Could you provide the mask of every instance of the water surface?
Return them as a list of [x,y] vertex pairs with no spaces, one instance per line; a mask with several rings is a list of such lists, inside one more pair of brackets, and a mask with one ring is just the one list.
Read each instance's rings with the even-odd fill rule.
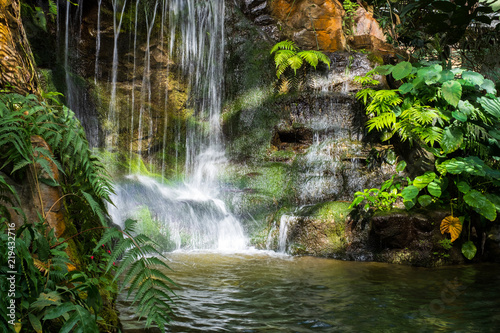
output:
[[[431,269],[376,263],[349,262],[311,257],[292,257],[265,252],[230,254],[199,252],[167,253],[170,267],[174,270],[167,273],[178,285],[175,291],[178,296],[168,332],[497,332],[500,327],[500,266],[491,264]],[[133,312],[122,302],[120,306],[122,310],[121,319],[127,323],[134,323]]]

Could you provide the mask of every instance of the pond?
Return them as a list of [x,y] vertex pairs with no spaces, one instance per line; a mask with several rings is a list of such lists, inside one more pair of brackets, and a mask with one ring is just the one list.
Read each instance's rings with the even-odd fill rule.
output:
[[[295,257],[264,251],[250,251],[241,253],[199,252],[173,252],[166,255],[173,271],[166,272],[179,285],[175,290],[177,296],[171,323],[166,332],[496,332],[500,325],[500,265],[489,264],[460,266],[429,269],[370,262],[351,262],[311,257]],[[141,327],[132,309],[122,300],[118,306],[125,328]]]

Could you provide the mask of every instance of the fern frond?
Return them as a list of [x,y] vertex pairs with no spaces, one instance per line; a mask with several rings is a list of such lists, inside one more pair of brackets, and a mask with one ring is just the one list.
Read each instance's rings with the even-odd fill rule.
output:
[[419,138],[427,144],[430,144],[431,146],[436,142],[441,142],[442,137],[443,129],[438,127],[417,127],[413,129],[413,133],[417,134]]
[[284,50],[297,51],[298,49],[294,42],[293,41],[285,40],[280,42],[279,42],[273,46],[273,47],[270,52],[270,54],[272,54],[277,51],[280,50]]
[[371,131],[375,128],[379,131],[386,129],[392,130],[396,121],[396,115],[392,112],[385,112],[368,120],[367,123],[368,130]]
[[367,105],[369,97],[371,99],[376,92],[376,91],[370,88],[366,88],[361,90],[356,94],[356,98],[359,100],[363,100],[363,104],[366,105]]
[[414,120],[417,124],[422,125],[427,125],[431,124],[436,121],[439,116],[437,110],[429,107],[423,107],[418,105],[403,111],[403,117],[407,117]]
[[314,53],[310,51],[300,51],[302,52],[298,52],[297,55],[299,57],[305,61],[316,69],[316,67],[318,64],[319,60],[318,56]]
[[367,105],[367,114],[375,113],[376,115],[380,115],[383,113],[392,112],[393,107],[399,105],[402,101],[401,97],[396,90],[380,90],[373,93],[371,102]]
[[330,59],[323,53],[319,51],[313,50],[308,50],[306,51],[302,51],[297,53],[297,56],[301,57],[301,58],[316,69],[316,67],[320,61],[324,63],[330,68]]
[[292,69],[293,69],[295,74],[296,74],[297,69],[298,69],[302,66],[303,62],[302,58],[297,55],[291,56],[293,57],[288,58],[287,62]]

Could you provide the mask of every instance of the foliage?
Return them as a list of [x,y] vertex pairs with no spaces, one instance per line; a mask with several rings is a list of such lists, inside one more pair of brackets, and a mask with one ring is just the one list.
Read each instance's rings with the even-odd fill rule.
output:
[[[0,271],[5,274],[9,271],[16,271],[16,287],[15,296],[10,299],[15,299],[17,319],[14,321],[21,332],[68,332],[74,328],[74,332],[84,332],[93,333],[98,331],[96,321],[100,319],[97,314],[101,311],[103,302],[99,292],[99,286],[89,280],[77,278],[83,273],[69,270],[72,266],[66,251],[67,243],[55,237],[53,229],[47,232],[47,228],[42,221],[35,224],[25,224],[16,232],[14,250],[15,256],[15,265],[11,267],[12,261],[8,262],[6,256],[2,256],[0,264]],[[9,234],[5,232],[6,226],[13,228],[15,224],[9,224],[3,219],[0,226],[0,233],[2,253],[7,253],[7,239]],[[11,319],[2,314],[2,324],[6,325]],[[1,283],[0,288],[7,295],[7,284]]]
[[343,29],[345,34],[348,35],[352,35],[355,33],[354,18],[356,11],[359,7],[359,5],[357,2],[353,2],[349,0],[345,0],[344,2],[343,0],[343,7],[345,11],[345,15],[342,21]]
[[450,58],[452,46],[458,42],[463,41],[470,28],[479,24],[488,25],[496,18],[497,1],[485,1],[481,0],[463,1],[416,0],[404,1],[371,0],[366,2],[376,8],[375,16],[387,33],[388,40],[399,46],[405,47],[409,50],[413,50],[416,57],[425,57],[430,56],[442,60],[446,60]]
[[[91,208],[92,213],[105,225],[105,201],[110,201],[109,197],[112,192],[111,182],[107,175],[104,165],[91,152],[83,129],[72,111],[64,106],[53,106],[44,101],[39,101],[35,95],[3,94],[0,98],[0,145],[5,153],[2,169],[8,165],[12,165],[11,174],[24,173],[28,168],[37,166],[52,179],[51,186],[61,186],[64,193],[75,195],[69,200],[70,208],[81,212],[87,207]],[[41,136],[53,150],[53,153],[45,148],[33,147],[31,140],[33,136]],[[54,178],[54,173],[49,162],[53,163],[65,177],[59,182]]]
[[[132,236],[133,222],[128,221],[125,232],[105,226],[107,217],[106,201],[110,202],[111,184],[104,167],[91,153],[82,127],[71,111],[64,106],[50,105],[33,95],[3,94],[0,98],[0,148],[2,152],[1,171],[8,171],[13,179],[24,181],[27,174],[32,176],[35,183],[43,181],[50,186],[60,186],[63,190],[63,196],[69,219],[79,223],[80,232],[66,239],[55,237],[53,229],[49,229],[44,216],[45,211],[39,212],[39,222],[31,224],[25,223],[17,232],[14,246],[7,247],[7,239],[14,236],[5,232],[6,225],[14,231],[15,224],[8,222],[7,205],[21,213],[19,197],[0,173],[0,205],[1,219],[0,232],[2,253],[15,254],[15,266],[4,256],[1,260],[0,272],[16,271],[16,292],[12,298],[16,301],[19,316],[16,328],[23,332],[95,332],[99,330],[97,323],[101,326],[109,325],[99,316],[106,304],[110,308],[117,280],[123,276],[124,282],[132,281],[128,294],[135,292],[135,300],[142,316],[147,316],[147,326],[155,323],[163,327],[168,320],[169,287],[165,284],[171,281],[154,267],[167,266],[161,260],[146,256],[159,253],[148,238],[141,234]],[[68,241],[78,236],[90,235],[90,244],[96,244],[97,230],[107,229],[91,256],[79,258],[82,270],[78,270],[68,255]],[[53,150],[32,145],[32,139],[37,136],[43,138]],[[8,318],[3,307],[0,318],[2,325],[6,326]],[[109,241],[119,235],[127,239],[118,240],[114,248]],[[8,284],[2,279],[0,289],[5,292]],[[56,177],[54,166],[60,171],[61,177]],[[66,229],[75,232],[75,228]]]
[[[402,62],[396,65],[380,66],[368,74],[369,80],[373,79],[374,74],[391,75],[402,83],[398,89],[376,91],[371,88],[362,89],[357,95],[367,106],[366,111],[370,118],[367,123],[368,130],[381,132],[383,140],[397,139],[421,146],[436,157],[435,170],[430,170],[410,181],[401,193],[406,208],[410,209],[418,204],[423,207],[436,203],[444,203],[448,202],[463,222],[473,223],[474,211],[482,218],[494,221],[500,208],[500,198],[497,194],[500,186],[500,172],[497,165],[500,160],[500,98],[496,97],[496,91],[494,83],[476,72],[460,69],[446,69],[438,64],[427,64]],[[444,232],[451,232],[453,240],[459,237],[458,227],[450,230]]]
[[[371,208],[376,211],[377,210],[383,211],[392,209],[397,200],[402,196],[401,192],[403,180],[401,176],[393,175],[390,179],[386,180],[381,186],[381,188],[364,189],[362,193],[359,191],[355,193],[355,197],[349,208],[353,208],[364,202],[364,209],[367,210]],[[400,172],[404,170],[406,166],[406,162],[400,161],[396,167],[396,171]]]
[[113,228],[107,229],[101,240],[96,246],[95,250],[99,248],[100,246],[113,240],[117,241],[106,269],[106,273],[113,269],[113,263],[121,259],[120,267],[116,271],[115,282],[120,276],[122,285],[121,290],[128,288],[127,298],[134,294],[133,303],[137,304],[138,314],[139,318],[146,317],[146,326],[156,323],[163,332],[165,329],[165,325],[170,321],[169,316],[171,309],[168,303],[173,301],[168,293],[173,293],[169,285],[174,283],[160,269],[169,269],[166,263],[160,259],[165,257],[155,248],[156,244],[143,234],[132,237],[135,232],[135,220],[127,220],[125,223],[125,228],[123,232]]
[[[283,75],[288,68],[293,69],[295,77],[297,74],[297,70],[300,69],[305,62],[316,69],[317,65],[321,62],[325,64],[330,68],[330,60],[324,53],[314,50],[300,50],[293,41],[286,40],[276,43],[270,51],[270,55],[274,53],[274,60],[276,67],[276,75],[279,80],[288,87],[291,85],[291,79]],[[282,86],[279,90],[285,90]]]

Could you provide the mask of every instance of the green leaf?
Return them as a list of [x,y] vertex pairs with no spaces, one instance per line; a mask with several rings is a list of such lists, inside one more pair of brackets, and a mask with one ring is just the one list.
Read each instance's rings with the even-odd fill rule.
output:
[[31,313],[29,313],[28,316],[30,322],[32,326],[36,333],[41,333],[43,332],[42,325],[40,321],[36,316]]
[[286,41],[282,41],[275,44],[271,50],[270,53],[271,54],[279,50],[286,50],[295,51],[298,49],[293,41],[285,40]]
[[470,187],[468,183],[464,181],[461,181],[457,183],[457,187],[459,191],[465,194],[469,192],[470,191]]
[[404,78],[409,75],[412,71],[412,67],[411,63],[404,61],[399,63],[395,66],[394,67],[392,71],[392,75],[395,80],[400,80]]
[[410,201],[417,197],[418,194],[420,190],[415,186],[411,185],[406,187],[402,190],[402,197],[405,199],[403,200],[408,200]]
[[434,196],[439,198],[441,196],[442,192],[442,191],[439,179],[434,179],[433,181],[428,184],[427,188],[430,194]]
[[479,101],[484,110],[495,117],[500,119],[500,98],[491,98],[483,97],[479,99]]
[[76,305],[74,311],[69,318],[64,324],[62,328],[60,329],[59,333],[67,333],[71,331],[76,324],[82,333],[92,333],[99,332],[99,330],[92,314],[87,310],[80,305]]
[[396,172],[401,172],[405,169],[407,165],[405,161],[400,161],[396,166]]
[[30,308],[34,308],[40,310],[47,306],[54,305],[59,305],[60,303],[61,297],[58,292],[54,291],[51,291],[47,293],[41,293],[37,299],[37,300],[30,304]]
[[464,71],[462,74],[462,78],[467,82],[473,85],[476,85],[481,86],[484,82],[484,77],[480,74],[475,72],[469,71]]
[[478,213],[482,215],[490,221],[494,221],[496,218],[496,209],[495,205],[486,198],[483,194],[476,190],[472,190],[464,195],[464,201],[469,205],[475,209]]
[[75,306],[74,304],[69,302],[65,302],[56,307],[50,309],[43,318],[43,320],[51,320],[57,318],[70,311],[71,311],[75,310]]
[[462,94],[462,87],[460,83],[456,81],[448,81],[443,83],[442,88],[442,95],[446,102],[451,105],[455,107],[457,107],[459,101],[460,101]]
[[467,115],[459,111],[453,111],[452,114],[453,117],[458,120],[462,122],[466,122],[468,118],[467,119]]
[[418,199],[419,204],[423,207],[425,207],[432,203],[432,197],[428,195],[421,195],[423,196],[419,196]]
[[455,151],[460,148],[463,142],[463,134],[461,129],[457,127],[448,127],[444,130],[443,135],[440,144],[445,154],[448,154]]
[[413,200],[404,200],[403,203],[406,209],[409,210],[415,206],[416,202],[416,198],[411,199]]
[[432,85],[441,81],[442,81],[441,71],[440,67],[438,70],[432,67],[426,72],[425,73],[424,78],[426,85]]
[[464,114],[468,116],[475,112],[475,107],[468,101],[459,100],[458,109]]
[[400,86],[398,90],[403,94],[404,94],[408,93],[412,91],[414,87],[412,83],[407,82]]
[[451,71],[449,70],[445,70],[441,72],[441,75],[440,82],[444,82],[452,80],[455,78],[455,74]]
[[387,75],[391,73],[393,71],[394,67],[393,65],[381,65],[383,66],[379,66],[374,69],[375,72],[381,75]]
[[423,175],[419,176],[415,178],[413,182],[413,186],[414,186],[419,189],[419,190],[424,188],[431,182],[436,178],[436,174],[433,172],[427,172]]
[[496,95],[497,93],[497,89],[496,91],[495,83],[491,80],[487,79],[486,78],[480,88],[486,91],[486,93]]
[[472,241],[467,241],[462,245],[462,249],[461,250],[463,254],[466,258],[470,260],[473,259],[477,251],[477,249]]
[[36,239],[37,251],[37,253],[39,258],[42,262],[46,262],[48,260],[50,252],[50,246],[48,241],[46,237],[41,236]]
[[488,193],[485,194],[485,195],[489,201],[493,203],[497,211],[500,212],[500,196]]
[[356,207],[358,205],[365,199],[364,196],[357,196],[353,201],[349,207],[350,209]]

